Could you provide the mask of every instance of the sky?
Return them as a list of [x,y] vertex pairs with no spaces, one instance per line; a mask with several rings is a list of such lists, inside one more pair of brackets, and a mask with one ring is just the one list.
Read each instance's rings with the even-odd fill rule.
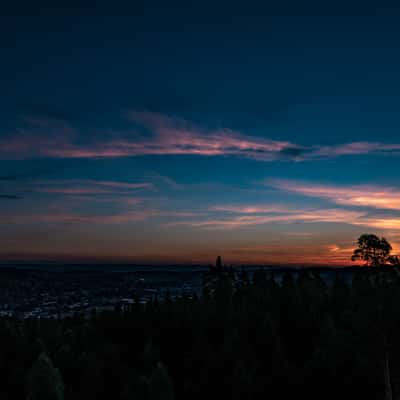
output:
[[93,8],[79,9],[57,3],[57,7],[26,9],[23,16],[12,13],[0,16],[0,259],[118,261],[141,263],[212,263],[219,254],[228,264],[350,264],[350,256],[359,235],[369,233],[385,236],[400,252],[400,118],[400,9],[383,3],[333,2],[280,2],[254,6],[221,1],[196,5],[138,1],[126,9]]

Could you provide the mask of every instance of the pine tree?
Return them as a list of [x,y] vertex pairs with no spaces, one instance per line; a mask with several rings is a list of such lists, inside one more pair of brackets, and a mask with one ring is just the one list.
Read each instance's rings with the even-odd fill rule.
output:
[[171,380],[167,371],[163,364],[160,361],[157,365],[150,378],[149,385],[149,400],[174,400],[173,387]]
[[33,365],[29,374],[28,383],[28,393],[27,400],[64,400],[64,385],[59,370],[53,366],[51,359],[44,353],[41,353],[34,365]]

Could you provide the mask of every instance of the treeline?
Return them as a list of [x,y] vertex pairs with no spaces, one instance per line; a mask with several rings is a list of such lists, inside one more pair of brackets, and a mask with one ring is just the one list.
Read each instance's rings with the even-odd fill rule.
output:
[[0,320],[0,398],[40,400],[79,399],[153,400],[222,398],[227,399],[335,399],[340,398],[383,399],[389,383],[396,390],[396,377],[400,367],[400,278],[396,268],[360,269],[348,283],[338,271],[332,285],[327,285],[317,273],[307,269],[296,273],[286,272],[279,283],[272,273],[259,270],[250,277],[244,272],[238,280],[232,272],[217,268],[205,277],[204,292],[201,297],[187,295],[173,300],[167,295],[143,305],[137,302],[125,309],[94,315],[89,318],[79,317],[60,320]]

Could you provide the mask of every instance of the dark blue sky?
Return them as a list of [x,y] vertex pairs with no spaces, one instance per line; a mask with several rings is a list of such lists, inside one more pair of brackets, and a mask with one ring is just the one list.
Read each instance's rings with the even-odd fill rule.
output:
[[363,231],[375,231],[400,244],[399,118],[400,104],[400,7],[352,2],[329,4],[299,2],[259,6],[201,3],[198,7],[137,2],[129,9],[75,9],[64,7],[31,10],[32,16],[0,16],[2,61],[0,67],[0,193],[2,254],[6,257],[106,257],[159,262],[209,261],[222,252],[230,262],[344,262],[355,239]]

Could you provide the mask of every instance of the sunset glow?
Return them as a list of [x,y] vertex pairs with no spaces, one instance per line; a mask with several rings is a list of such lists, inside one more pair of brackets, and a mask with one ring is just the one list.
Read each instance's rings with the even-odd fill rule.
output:
[[[328,18],[308,15],[296,20],[286,15],[270,15],[267,23],[248,23],[231,31],[228,22],[200,30],[196,14],[183,25],[170,9],[165,16],[127,20],[116,16],[105,33],[101,18],[93,17],[88,24],[72,24],[63,17],[44,17],[4,26],[14,44],[3,48],[4,87],[0,110],[0,255],[2,259],[120,260],[141,263],[211,263],[219,254],[229,263],[348,265],[355,242],[362,233],[374,233],[400,244],[400,143],[398,47],[391,29],[398,27],[384,18],[369,28],[360,18]],[[178,34],[167,22],[186,31]]]

